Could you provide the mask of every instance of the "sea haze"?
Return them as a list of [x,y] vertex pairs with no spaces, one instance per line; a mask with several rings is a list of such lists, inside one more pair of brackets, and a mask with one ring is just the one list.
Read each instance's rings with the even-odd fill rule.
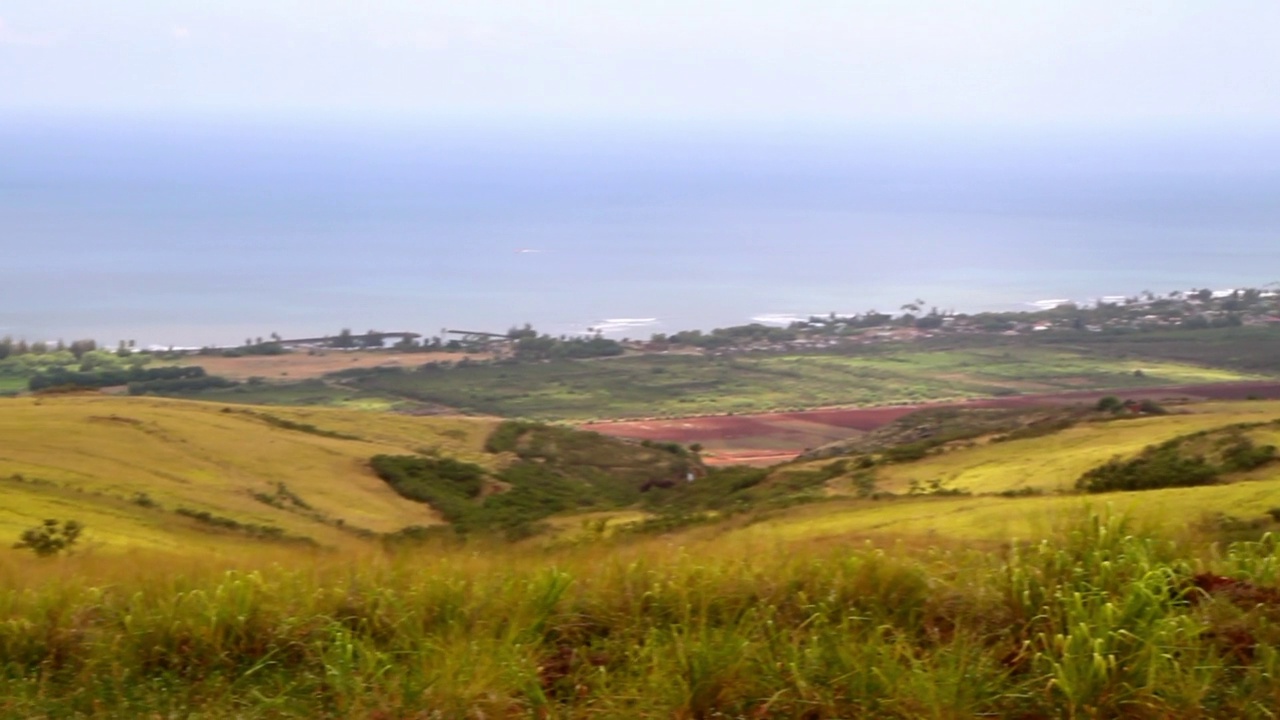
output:
[[498,331],[524,321],[554,333],[602,329],[617,337],[760,321],[782,323],[792,316],[896,309],[908,300],[966,311],[1028,307],[1035,300],[1270,283],[1280,278],[1280,137],[1257,132],[1026,132],[841,129],[737,132],[583,128],[539,129],[60,120],[27,120],[0,125],[0,333],[33,339],[80,338],[168,345],[234,344],[249,336],[330,334],[341,328],[439,332],[443,327]]

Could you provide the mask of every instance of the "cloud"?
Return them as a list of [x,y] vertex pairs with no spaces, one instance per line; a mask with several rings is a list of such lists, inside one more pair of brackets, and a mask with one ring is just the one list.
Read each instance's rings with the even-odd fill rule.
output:
[[55,36],[48,34],[31,34],[18,32],[7,25],[4,19],[0,17],[0,46],[41,47],[46,47],[54,44]]
[[191,34],[189,27],[182,25],[176,25],[171,28],[171,34],[174,39],[178,41],[185,41],[189,39]]

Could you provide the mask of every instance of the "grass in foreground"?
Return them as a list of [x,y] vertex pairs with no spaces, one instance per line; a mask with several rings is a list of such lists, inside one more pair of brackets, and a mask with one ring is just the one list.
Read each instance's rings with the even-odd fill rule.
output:
[[73,717],[668,718],[1269,717],[1279,701],[1280,563],[1274,539],[1215,549],[1142,532],[1121,517],[1081,516],[1037,542],[978,549],[834,544],[730,545],[686,538],[686,546],[655,540],[546,552],[514,547],[438,546],[396,556],[330,557],[294,553],[231,566],[208,561],[81,557],[45,563],[5,555],[0,566],[0,713],[10,717]]

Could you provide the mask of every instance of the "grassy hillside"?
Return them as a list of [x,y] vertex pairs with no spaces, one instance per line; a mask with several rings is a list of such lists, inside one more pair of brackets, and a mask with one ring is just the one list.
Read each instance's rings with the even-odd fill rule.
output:
[[881,453],[795,463],[775,469],[773,477],[792,475],[828,476],[823,486],[830,501],[766,519],[740,531],[750,535],[797,537],[843,537],[956,538],[995,540],[1035,536],[1058,519],[1087,507],[1097,510],[1109,507],[1177,529],[1198,526],[1210,533],[1253,535],[1280,528],[1268,511],[1280,508],[1280,463],[1271,463],[1252,471],[1225,474],[1218,483],[1205,486],[1081,496],[1073,487],[1082,474],[1113,459],[1137,457],[1146,447],[1205,432],[1211,440],[1243,423],[1249,428],[1243,433],[1259,445],[1280,445],[1280,402],[1235,402],[1181,406],[1171,415],[1085,422],[1038,437],[995,442],[996,434],[935,447],[922,459],[902,462],[877,462],[873,468],[859,468],[858,458],[881,458]]
[[[132,542],[133,551],[48,558],[0,547],[0,717],[227,717],[888,718],[1265,717],[1280,699],[1280,569],[1270,508],[1280,507],[1280,463],[1230,475],[1217,485],[1097,495],[1060,495],[1083,470],[1173,438],[1192,436],[1212,450],[1226,427],[1241,426],[1260,443],[1280,441],[1280,401],[1186,406],[1173,415],[1092,422],[1001,443],[986,435],[940,446],[920,459],[880,462],[891,446],[875,451],[869,469],[847,456],[766,469],[732,468],[638,492],[655,454],[662,473],[694,460],[682,449],[614,444],[561,428],[472,420],[425,419],[336,410],[299,410],[98,397],[7,400],[0,408],[0,470],[4,501],[1,532],[14,532],[45,516],[74,517],[89,526],[90,541]],[[396,528],[432,520],[427,506],[400,497],[368,467],[374,453],[426,462],[410,479],[438,491],[442,482],[474,513],[523,467],[556,491],[525,497],[556,500],[571,480],[631,508],[555,518],[562,533],[508,544],[489,538],[386,545],[348,541],[336,518]],[[244,530],[266,524],[337,546],[325,553]],[[202,509],[241,524],[235,531],[172,512],[176,507]],[[874,470],[881,498],[859,497],[856,474]],[[929,494],[910,494],[911,479],[941,477]],[[1029,486],[1045,494],[1009,497],[995,493]],[[985,495],[945,495],[960,482]],[[161,507],[138,504],[139,491]]]
[[[976,494],[1012,491],[1028,488],[1049,492],[1069,490],[1081,474],[1115,456],[1131,455],[1148,446],[1190,433],[1241,423],[1269,421],[1280,416],[1280,402],[1249,402],[1178,406],[1171,415],[1078,423],[1071,427],[1039,437],[991,443],[998,435],[975,439],[974,443],[948,449],[915,462],[886,464],[876,470],[877,488],[905,494],[912,480],[923,482],[939,480],[942,487],[968,491]],[[1251,431],[1265,441],[1275,442],[1276,429]]]
[[[432,509],[401,499],[367,467],[370,456],[381,453],[406,453],[428,448],[489,466],[497,459],[483,451],[483,443],[495,423],[476,419],[429,419],[325,409],[266,409],[155,399],[70,396],[9,399],[0,404],[0,538],[12,537],[41,518],[78,519],[88,527],[86,543],[126,544],[180,550],[194,546],[214,548],[254,541],[252,527],[277,527],[287,536],[311,538],[325,544],[341,543],[357,531],[391,532],[408,525],[429,525],[439,521]],[[235,521],[249,529],[221,528],[205,519],[175,514],[179,508]]]
[[[406,532],[412,537],[446,521],[455,530],[535,532],[540,521],[553,514],[620,509],[636,503],[646,482],[670,483],[700,469],[700,461],[678,445],[645,446],[566,428],[466,418],[428,418],[334,409],[271,408],[168,400],[81,395],[10,399],[0,405],[0,538],[11,537],[45,519],[75,520],[88,528],[84,543],[151,547],[178,550],[274,543],[341,545],[362,538]],[[466,480],[466,492],[454,492],[448,477]]]
[[1072,512],[1018,544],[862,542],[700,534],[545,550],[516,546],[459,553],[456,547],[419,548],[403,555],[247,555],[231,559],[83,556],[43,562],[27,556],[0,555],[0,714],[6,717],[469,718],[968,718],[1266,718],[1280,698],[1274,677],[1280,670],[1280,572],[1274,539],[1215,550],[1187,537],[1160,533],[1117,515]]

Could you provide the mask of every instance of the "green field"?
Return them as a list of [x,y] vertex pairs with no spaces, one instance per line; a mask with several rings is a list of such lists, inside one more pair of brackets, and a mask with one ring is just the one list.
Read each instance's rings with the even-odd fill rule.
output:
[[1011,345],[990,348],[942,349],[927,347],[875,347],[854,354],[748,355],[721,357],[647,355],[595,361],[490,365],[377,372],[345,382],[349,386],[369,394],[444,405],[476,413],[547,419],[583,419],[599,417],[643,417],[733,412],[741,413],[814,406],[896,404],[960,398],[1090,389],[1126,389],[1165,385],[1256,379],[1262,376],[1242,371],[1176,362],[1102,356],[1080,349]]
[[1277,351],[1280,340],[1280,329],[1272,327],[1241,327],[1191,331],[1173,330],[1093,335],[1083,338],[1078,336],[1062,335],[1041,339],[1045,346],[1084,347],[1097,354],[1120,358],[1156,358],[1171,361],[1231,368],[1244,371],[1270,373],[1280,372],[1280,355]]

